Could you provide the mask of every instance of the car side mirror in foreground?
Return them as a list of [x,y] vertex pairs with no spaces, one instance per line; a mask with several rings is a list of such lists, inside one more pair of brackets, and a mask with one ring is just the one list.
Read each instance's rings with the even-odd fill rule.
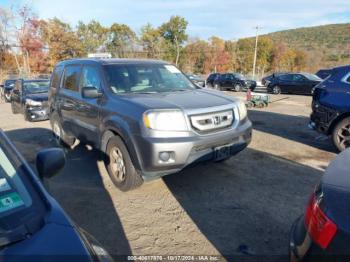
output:
[[98,98],[102,96],[102,92],[100,91],[95,87],[87,86],[88,87],[83,87],[82,90],[82,96],[85,98]]
[[45,149],[40,151],[37,155],[36,161],[36,165],[39,175],[40,178],[42,179],[46,178],[50,178],[57,174],[64,166],[66,161],[65,155],[63,150],[59,148],[51,148],[49,149]]

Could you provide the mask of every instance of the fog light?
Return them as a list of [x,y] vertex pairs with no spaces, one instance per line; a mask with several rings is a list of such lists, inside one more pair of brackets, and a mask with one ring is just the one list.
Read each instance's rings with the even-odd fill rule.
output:
[[169,161],[170,157],[170,153],[168,152],[160,152],[159,155],[159,159],[164,162],[165,162]]

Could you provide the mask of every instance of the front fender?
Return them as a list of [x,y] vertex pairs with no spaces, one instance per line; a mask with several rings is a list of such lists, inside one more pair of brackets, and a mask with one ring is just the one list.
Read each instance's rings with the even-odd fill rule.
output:
[[122,139],[126,146],[128,150],[131,159],[136,169],[141,170],[141,166],[139,154],[133,135],[138,130],[134,130],[131,126],[134,125],[117,116],[113,116],[103,121],[102,126],[104,127],[101,133],[101,138],[100,149],[104,154],[107,149],[108,140],[113,136],[118,135]]

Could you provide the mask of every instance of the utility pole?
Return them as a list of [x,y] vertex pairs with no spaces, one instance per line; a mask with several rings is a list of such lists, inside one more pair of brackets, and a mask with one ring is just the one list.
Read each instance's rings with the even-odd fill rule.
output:
[[257,26],[253,29],[256,29],[256,34],[255,49],[254,54],[253,69],[253,79],[255,79],[256,63],[257,55],[258,39],[258,30],[262,28],[258,26]]

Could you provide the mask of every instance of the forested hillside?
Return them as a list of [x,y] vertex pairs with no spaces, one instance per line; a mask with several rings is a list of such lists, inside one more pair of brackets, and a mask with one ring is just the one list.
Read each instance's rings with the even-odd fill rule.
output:
[[332,24],[328,25],[294,29],[276,32],[265,35],[269,37],[275,42],[284,42],[291,48],[301,50],[307,53],[309,60],[316,64],[326,67],[343,64],[350,64],[350,23],[344,24]]

